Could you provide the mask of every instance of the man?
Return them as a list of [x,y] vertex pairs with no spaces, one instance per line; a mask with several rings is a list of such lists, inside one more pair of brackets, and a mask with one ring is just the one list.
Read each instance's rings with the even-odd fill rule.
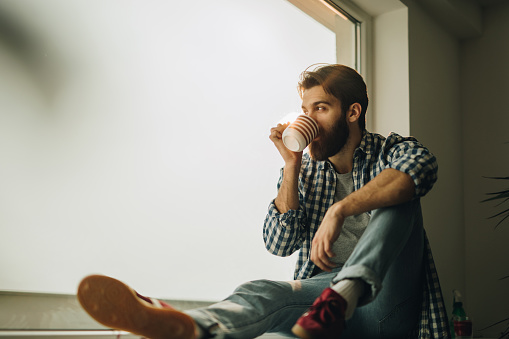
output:
[[[448,337],[441,292],[429,290],[431,273],[425,270],[429,259],[422,225],[419,198],[428,192],[436,180],[437,167],[435,157],[415,139],[392,134],[387,139],[365,131],[365,118],[368,102],[366,86],[361,76],[354,70],[342,65],[327,65],[303,73],[299,85],[303,111],[317,122],[320,131],[309,147],[309,154],[289,151],[282,142],[282,133],[288,124],[279,125],[271,129],[270,139],[279,151],[285,164],[279,180],[277,197],[270,204],[264,227],[264,237],[267,249],[275,255],[284,256],[300,251],[293,281],[283,282],[260,280],[243,284],[225,300],[205,308],[180,312],[159,301],[144,297],[117,280],[102,276],[91,276],[83,279],[78,291],[78,298],[87,312],[102,324],[152,338],[253,338],[268,332],[278,332],[284,335],[296,335],[302,338],[402,338],[414,335],[420,317],[420,336]],[[438,313],[427,316],[428,303],[438,297]],[[435,324],[425,324],[428,319],[435,320]],[[434,291],[435,298],[427,298]]]

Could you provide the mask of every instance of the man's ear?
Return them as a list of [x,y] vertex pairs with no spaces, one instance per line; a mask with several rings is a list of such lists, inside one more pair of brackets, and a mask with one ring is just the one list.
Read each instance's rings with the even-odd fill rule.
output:
[[362,109],[362,106],[358,103],[353,103],[349,108],[347,117],[347,121],[351,123],[356,122],[357,122],[360,117]]

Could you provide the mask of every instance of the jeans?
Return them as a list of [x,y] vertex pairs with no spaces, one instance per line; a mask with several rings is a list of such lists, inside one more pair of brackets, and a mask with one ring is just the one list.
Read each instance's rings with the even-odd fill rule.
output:
[[346,322],[346,328],[340,338],[405,338],[416,326],[420,312],[423,275],[422,270],[423,242],[423,230],[420,203],[417,199],[405,204],[374,210],[364,233],[344,266],[329,272],[322,272],[308,279],[284,282],[280,281],[259,280],[242,284],[225,300],[205,308],[186,311],[196,322],[199,327],[211,333],[216,338],[254,338],[265,333],[279,333],[280,335],[292,337],[291,329],[301,315],[305,313],[319,295],[331,284],[346,278],[361,278],[368,286],[352,318]]

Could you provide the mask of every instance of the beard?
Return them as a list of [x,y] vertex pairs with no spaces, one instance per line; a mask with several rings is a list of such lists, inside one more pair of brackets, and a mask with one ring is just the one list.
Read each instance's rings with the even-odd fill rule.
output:
[[326,131],[322,129],[319,135],[319,140],[312,141],[309,147],[309,151],[312,158],[318,161],[324,161],[341,151],[345,145],[349,136],[349,129],[346,120],[346,114],[341,114],[340,117],[330,130]]

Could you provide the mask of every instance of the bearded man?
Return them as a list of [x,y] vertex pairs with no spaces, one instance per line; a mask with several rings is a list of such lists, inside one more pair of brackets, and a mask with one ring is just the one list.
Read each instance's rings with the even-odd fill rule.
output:
[[253,338],[268,332],[304,338],[393,338],[422,337],[445,338],[449,337],[443,301],[433,261],[423,227],[420,198],[430,191],[437,178],[437,163],[432,153],[415,139],[391,133],[387,138],[366,131],[365,122],[368,100],[366,85],[359,73],[345,65],[325,65],[302,73],[298,88],[302,101],[303,113],[314,119],[319,127],[318,136],[311,142],[308,153],[290,151],[282,143],[282,134],[289,124],[281,124],[271,129],[270,138],[285,162],[278,184],[278,195],[270,203],[263,230],[267,251],[278,256],[287,256],[299,251],[293,282],[258,280],[241,285],[225,300],[205,308],[180,312],[163,303],[140,295],[118,280],[102,276],[91,276],[83,279],[78,291],[79,300],[87,312],[98,321],[107,326],[128,331],[151,338]]

